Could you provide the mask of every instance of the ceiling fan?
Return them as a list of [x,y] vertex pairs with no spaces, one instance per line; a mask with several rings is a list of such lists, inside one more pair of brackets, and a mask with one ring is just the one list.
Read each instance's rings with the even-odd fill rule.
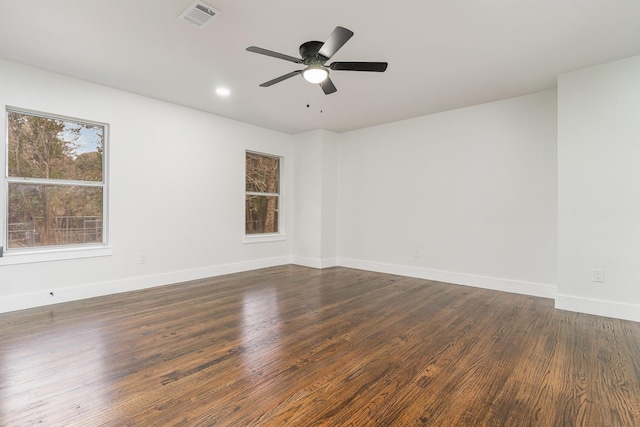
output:
[[311,83],[318,83],[326,95],[334,93],[337,89],[329,77],[329,70],[340,71],[353,71],[384,72],[388,66],[388,62],[334,62],[328,65],[324,64],[355,34],[346,28],[337,26],[325,42],[309,41],[302,44],[299,48],[301,59],[291,56],[250,45],[246,50],[252,52],[308,66],[302,70],[296,70],[261,84],[260,87],[268,87],[300,74]]

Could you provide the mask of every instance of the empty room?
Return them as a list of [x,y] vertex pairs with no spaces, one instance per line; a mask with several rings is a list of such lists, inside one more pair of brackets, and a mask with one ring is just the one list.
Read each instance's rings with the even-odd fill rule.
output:
[[2,134],[0,204],[0,426],[640,426],[640,2],[629,0],[488,0],[380,2],[326,0],[318,5],[290,0],[255,2],[244,0],[0,0],[0,98]]

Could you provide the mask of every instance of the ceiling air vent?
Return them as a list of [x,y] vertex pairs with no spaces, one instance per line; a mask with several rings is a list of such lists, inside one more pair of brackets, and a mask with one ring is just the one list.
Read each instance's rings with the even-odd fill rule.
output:
[[181,19],[199,28],[203,28],[211,22],[214,18],[218,16],[221,12],[200,1],[196,1],[188,7],[179,17]]

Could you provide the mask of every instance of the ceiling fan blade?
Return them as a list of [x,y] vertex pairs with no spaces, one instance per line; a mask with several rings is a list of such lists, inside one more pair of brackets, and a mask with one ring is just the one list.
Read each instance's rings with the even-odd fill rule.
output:
[[330,35],[318,52],[318,54],[328,59],[332,57],[354,34],[353,32],[343,27],[337,26],[334,30]]
[[285,80],[295,76],[301,73],[302,71],[303,70],[298,70],[286,74],[266,82],[259,85],[261,87],[268,87]]
[[324,81],[320,83],[320,85],[326,96],[327,95],[331,94],[337,91],[337,89],[329,77],[327,77]]
[[334,62],[328,67],[332,70],[357,71],[379,72],[383,72],[387,69],[388,63],[386,62]]
[[272,57],[285,60],[296,63],[303,63],[302,59],[272,51],[258,47],[254,46],[249,46],[246,50],[250,52],[256,53]]

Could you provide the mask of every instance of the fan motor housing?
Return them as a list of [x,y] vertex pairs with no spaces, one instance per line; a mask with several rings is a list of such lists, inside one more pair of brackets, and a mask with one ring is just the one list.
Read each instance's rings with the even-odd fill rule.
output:
[[[317,57],[320,59],[318,52],[322,47],[324,43],[319,41],[309,41],[302,44],[299,48],[299,52],[304,61],[305,64],[308,64],[308,61]],[[323,62],[327,60],[326,58],[321,58],[325,60]]]

